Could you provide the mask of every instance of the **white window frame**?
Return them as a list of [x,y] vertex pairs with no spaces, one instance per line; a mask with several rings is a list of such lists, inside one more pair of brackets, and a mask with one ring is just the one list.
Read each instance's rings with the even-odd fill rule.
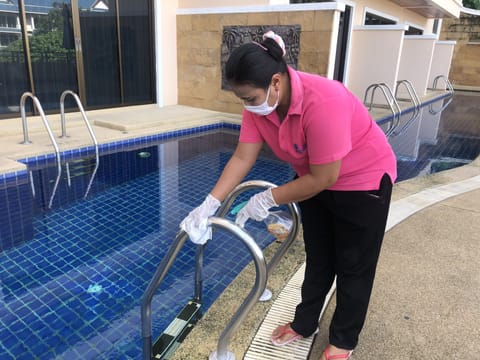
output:
[[369,13],[395,22],[395,24],[398,24],[399,23],[399,19],[398,18],[391,15],[368,7],[364,7],[362,22],[362,25],[365,25],[366,17],[367,13]]
[[419,25],[406,21],[408,22],[405,22],[406,26],[407,24],[409,28],[410,26],[420,30],[424,33],[421,35],[425,35],[425,28],[423,26],[419,26]]

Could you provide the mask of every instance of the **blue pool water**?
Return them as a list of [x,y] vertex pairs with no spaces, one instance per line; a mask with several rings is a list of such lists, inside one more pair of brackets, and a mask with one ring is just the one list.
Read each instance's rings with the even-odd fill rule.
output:
[[[53,210],[45,211],[47,197],[30,199],[34,209],[32,239],[2,252],[0,256],[1,293],[0,322],[0,336],[3,345],[0,349],[0,359],[141,359],[140,301],[148,283],[177,231],[180,220],[206,196],[232,152],[237,135],[217,132],[181,141],[171,141],[161,145],[120,152],[102,157],[103,166],[110,169],[105,177],[101,169],[90,196],[86,200],[68,201],[67,188],[73,193],[83,194],[84,186],[89,177],[88,166],[72,171],[72,187],[68,188],[64,179]],[[194,245],[187,243],[162,285],[152,303],[154,336],[158,336],[193,295]],[[204,262],[204,309],[207,309],[250,259],[247,251],[238,246],[237,240],[219,231],[206,251]],[[263,157],[248,178],[263,179],[276,183],[283,183],[293,176],[292,170],[280,162]],[[251,223],[249,230],[263,248],[273,240],[262,227]],[[34,170],[33,178],[38,190],[45,181],[51,189],[51,169]]]
[[[173,134],[102,146],[100,166],[88,198],[83,198],[93,167],[92,148],[66,154],[62,157],[68,159],[71,184],[67,183],[65,170],[51,210],[48,205],[56,172],[53,156],[25,160],[32,173],[22,172],[0,178],[0,359],[141,359],[140,303],[143,292],[177,232],[179,223],[187,213],[201,202],[215,182],[229,157],[237,139],[237,133],[220,125],[218,130],[202,129],[198,134]],[[423,109],[425,114],[390,139],[398,158],[399,181],[463,164],[478,156],[480,149],[478,121],[466,115],[479,113],[478,105],[469,97],[459,96],[440,116],[429,114],[427,106]],[[153,336],[157,337],[192,296],[195,246],[187,242],[152,301]],[[219,231],[206,249],[204,264],[204,311],[208,308],[250,260],[248,252],[226,233]],[[265,180],[280,184],[294,175],[290,167],[273,159],[267,150],[247,178]],[[263,248],[273,241],[261,224],[251,223],[248,229]],[[407,124],[408,114],[401,119],[401,124]]]

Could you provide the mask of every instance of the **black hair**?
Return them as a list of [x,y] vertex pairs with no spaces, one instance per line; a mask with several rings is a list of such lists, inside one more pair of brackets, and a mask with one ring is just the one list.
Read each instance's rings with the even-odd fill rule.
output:
[[232,52],[226,64],[225,71],[225,75],[228,82],[232,84],[250,84],[256,87],[266,89],[269,85],[274,74],[287,72],[287,65],[283,57],[283,50],[272,38],[267,38],[261,43],[257,43],[253,42],[241,45]]

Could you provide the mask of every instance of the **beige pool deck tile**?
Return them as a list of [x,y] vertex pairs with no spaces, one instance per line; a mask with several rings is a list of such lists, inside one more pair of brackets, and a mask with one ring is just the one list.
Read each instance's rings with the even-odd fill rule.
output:
[[[167,132],[223,122],[240,124],[240,116],[236,115],[178,105],[169,106],[161,108],[155,105],[142,105],[129,107],[87,111],[86,115],[99,144]],[[21,117],[0,120],[0,138],[2,146],[0,148],[0,159],[18,160],[27,157],[40,155],[54,152],[52,142],[40,116],[29,116],[26,120],[30,144],[23,144],[24,137]],[[60,114],[46,115],[46,119],[49,125],[60,150],[68,150],[91,145],[93,143],[82,116],[79,112],[65,114],[66,138],[60,138],[62,131]],[[5,172],[9,168],[3,168],[0,161],[0,173]]]

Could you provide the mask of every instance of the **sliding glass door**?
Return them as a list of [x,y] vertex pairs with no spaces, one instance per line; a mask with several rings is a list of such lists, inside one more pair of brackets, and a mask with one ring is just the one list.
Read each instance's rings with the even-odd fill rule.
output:
[[104,2],[95,8],[84,8],[85,1],[79,1],[79,15],[81,34],[81,47],[83,54],[86,100],[88,106],[98,107],[105,106],[117,106],[121,104],[120,70],[119,51],[119,45],[117,33],[117,10],[115,1]]
[[75,49],[73,41],[73,32],[70,8],[70,0],[65,1],[51,0],[42,2],[41,11],[35,13],[32,5],[26,6],[27,36],[27,42],[32,74],[32,92],[37,96],[45,110],[51,110],[59,108],[59,99],[62,92],[68,89],[78,93],[76,73]]
[[119,0],[119,35],[121,46],[121,55],[123,90],[124,103],[133,103],[144,102],[146,98],[154,98],[154,90],[155,84],[153,55],[152,51],[153,47],[153,37],[149,38],[150,43],[147,45],[144,38],[145,34],[150,34],[151,24],[149,20],[150,8],[151,5],[149,0]]
[[[154,88],[155,80],[153,54],[152,0],[64,0],[32,0],[0,1],[0,117],[13,117],[17,111],[21,94],[26,91],[30,91],[39,98],[45,111],[58,112],[60,95],[65,90],[72,90],[79,94],[84,107],[88,109],[112,107],[137,104],[151,103],[155,100]],[[71,98],[67,98],[66,108],[76,107]]]

